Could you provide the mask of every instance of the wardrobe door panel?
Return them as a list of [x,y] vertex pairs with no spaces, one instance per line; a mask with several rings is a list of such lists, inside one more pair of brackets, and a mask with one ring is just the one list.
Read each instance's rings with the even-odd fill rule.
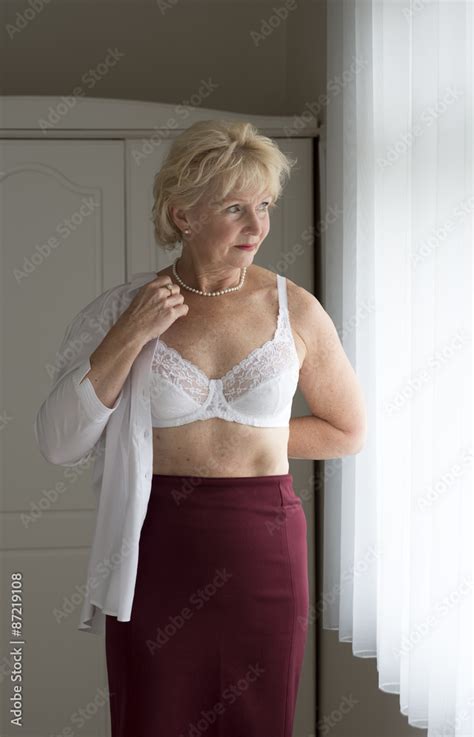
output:
[[126,144],[126,189],[127,211],[127,271],[129,276],[142,271],[157,271],[169,265],[180,252],[180,247],[176,248],[171,256],[162,249],[157,246],[153,236],[152,210],[153,202],[153,186],[154,176],[160,169],[172,143],[171,139],[162,138],[155,141],[129,140]]
[[[47,463],[36,445],[32,421],[48,393],[61,358],[56,352],[69,322],[79,310],[105,290],[125,280],[125,238],[124,225],[123,142],[108,140],[28,140],[0,141],[1,298],[0,343],[2,352],[0,382],[2,417],[0,440],[0,494],[2,606],[0,610],[2,702],[0,733],[6,737],[20,733],[11,722],[10,701],[15,685],[22,685],[21,732],[29,737],[64,734],[105,735],[109,728],[106,672],[103,639],[77,630],[89,553],[96,517],[96,501],[91,491],[92,467],[65,468]],[[10,671],[14,664],[12,640],[20,650],[21,681],[11,682]],[[15,611],[10,597],[17,593],[22,606]],[[19,638],[13,635],[18,622],[21,626]],[[79,726],[81,709],[85,721]]]

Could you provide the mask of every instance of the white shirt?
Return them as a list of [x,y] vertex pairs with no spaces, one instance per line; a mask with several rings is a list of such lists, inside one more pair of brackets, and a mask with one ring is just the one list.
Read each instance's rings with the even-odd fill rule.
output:
[[149,383],[151,365],[157,338],[150,340],[142,349],[135,360],[114,406],[110,409],[99,400],[89,378],[80,383],[91,368],[90,356],[142,286],[156,277],[156,272],[141,272],[132,276],[130,281],[107,290],[83,308],[68,326],[58,352],[60,367],[49,394],[39,409],[33,425],[36,441],[43,456],[51,463],[69,467],[93,460],[92,484],[98,503],[96,524],[88,565],[87,578],[78,629],[95,634],[102,634],[105,630],[105,614],[115,615],[119,621],[130,621],[137,572],[140,532],[146,515],[153,473],[153,457]]

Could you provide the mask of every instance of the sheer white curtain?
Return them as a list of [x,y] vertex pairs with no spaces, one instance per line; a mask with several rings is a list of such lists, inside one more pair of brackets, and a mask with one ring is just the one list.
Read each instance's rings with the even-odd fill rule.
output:
[[323,142],[323,243],[324,301],[364,389],[368,410],[369,429],[366,446],[358,455],[325,462],[324,527],[323,628],[339,630],[339,640],[351,642],[354,656],[376,658],[380,689],[399,695],[400,709],[411,725],[426,729],[429,737],[473,737],[472,627],[473,515],[472,505],[473,401],[472,321],[474,224],[473,125],[473,0],[328,0],[328,75],[325,138]]

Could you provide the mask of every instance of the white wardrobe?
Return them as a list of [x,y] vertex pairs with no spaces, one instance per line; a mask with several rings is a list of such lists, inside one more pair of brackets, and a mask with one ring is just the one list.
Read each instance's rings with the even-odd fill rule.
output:
[[[0,735],[104,737],[110,733],[104,639],[77,630],[89,549],[95,522],[96,501],[90,489],[91,468],[53,466],[43,459],[33,439],[33,419],[50,386],[60,358],[55,354],[68,323],[82,307],[106,289],[127,280],[135,272],[163,269],[180,251],[165,257],[154,242],[151,219],[153,175],[158,171],[174,137],[197,120],[213,118],[248,120],[298,159],[278,206],[271,216],[271,231],[254,262],[284,275],[314,292],[316,196],[320,185],[315,181],[320,129],[316,120],[243,115],[209,109],[186,109],[172,105],[92,98],[0,97],[0,145],[1,296],[0,347],[1,581],[2,585],[0,675],[3,684]],[[295,725],[295,737],[315,733],[315,618],[310,624]],[[315,510],[313,461],[289,460],[297,490],[303,497],[308,526],[311,596],[314,607]],[[310,413],[299,391],[292,408],[294,416]],[[11,722],[13,695],[19,708],[21,730]],[[22,680],[12,681],[12,673],[21,673]]]

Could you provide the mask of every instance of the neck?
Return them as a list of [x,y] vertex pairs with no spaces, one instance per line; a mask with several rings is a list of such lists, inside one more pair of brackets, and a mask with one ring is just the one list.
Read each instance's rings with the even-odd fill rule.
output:
[[242,267],[222,267],[216,268],[203,266],[188,262],[181,255],[175,265],[176,272],[185,284],[195,289],[206,292],[213,292],[232,287],[237,287],[240,282],[242,275]]

